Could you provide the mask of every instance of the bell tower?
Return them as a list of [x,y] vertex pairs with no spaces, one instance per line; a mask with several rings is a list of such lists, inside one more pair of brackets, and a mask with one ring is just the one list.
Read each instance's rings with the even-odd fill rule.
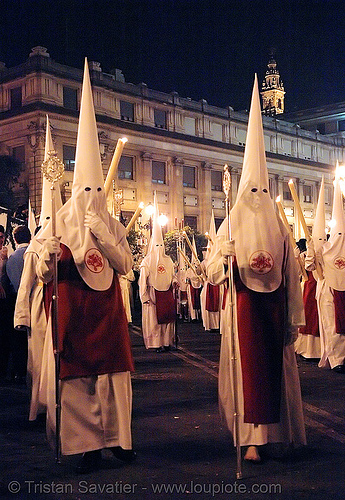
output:
[[285,93],[283,83],[280,77],[279,71],[277,68],[277,64],[274,58],[274,50],[272,50],[271,53],[264,80],[263,79],[261,94],[263,102],[263,113],[269,116],[273,116],[280,114],[284,112],[284,97]]

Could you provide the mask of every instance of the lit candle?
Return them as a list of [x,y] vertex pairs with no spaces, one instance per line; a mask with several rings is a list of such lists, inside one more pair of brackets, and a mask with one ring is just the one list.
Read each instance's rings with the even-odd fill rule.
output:
[[211,242],[209,243],[213,244],[213,241],[208,232],[205,232],[205,233],[206,238]]
[[196,271],[189,261],[187,256],[185,254],[181,249],[180,247],[177,247],[179,252],[185,261],[187,265],[188,266],[190,267],[196,276],[196,277],[200,278],[199,277]]
[[[276,199],[276,203],[278,207],[279,213],[284,224],[289,233],[289,236],[292,247],[294,248],[296,247],[296,243],[293,236],[291,228],[289,224],[283,207],[281,201],[280,194]],[[299,264],[300,268],[304,281],[307,281],[308,277],[303,263],[300,254],[297,259]]]
[[291,178],[289,182],[288,183],[290,190],[292,196],[294,201],[296,210],[298,214],[299,219],[302,225],[305,236],[305,238],[309,241],[311,238],[309,231],[306,224],[304,216],[302,211],[297,193],[292,179]]
[[290,227],[284,210],[281,202],[281,198],[280,195],[276,198],[276,202],[279,212],[279,213],[286,227],[290,229]]
[[184,236],[187,243],[195,259],[199,262],[198,257],[193,246],[192,245],[188,237],[186,232],[184,230],[183,235]]
[[105,182],[105,183],[104,187],[106,196],[107,198],[111,190],[112,184],[112,182],[115,178],[117,174],[118,165],[120,160],[123,149],[128,139],[124,137],[118,140],[117,144],[108,172]]
[[126,227],[126,231],[127,233],[128,234],[131,228],[132,228],[144,207],[144,203],[142,202],[140,202],[140,203],[132,217],[130,221]]
[[[288,183],[293,199],[295,203],[295,207],[297,211],[299,219],[302,225],[306,240],[310,242],[311,238],[305,219],[302,211],[297,193],[295,189],[294,184],[292,178]],[[316,270],[319,278],[323,280],[323,274],[322,269],[318,260],[316,258],[315,260]]]

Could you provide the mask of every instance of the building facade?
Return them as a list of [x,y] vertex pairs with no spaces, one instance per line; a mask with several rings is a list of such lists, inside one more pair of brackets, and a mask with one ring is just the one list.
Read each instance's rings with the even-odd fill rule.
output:
[[[151,203],[156,190],[160,211],[168,217],[167,229],[172,229],[177,221],[182,221],[203,233],[208,230],[213,208],[217,226],[225,216],[224,195],[222,191],[222,172],[225,164],[230,165],[232,180],[232,201],[234,201],[241,172],[248,117],[247,113],[212,106],[203,100],[197,102],[180,96],[175,92],[168,94],[149,89],[144,83],[137,85],[127,83],[121,71],[117,70],[112,74],[104,73],[98,62],[89,62],[103,168],[105,177],[118,139],[124,136],[128,138],[119,166],[117,185],[123,192],[122,213],[129,219],[140,202]],[[31,205],[38,216],[40,211],[42,178],[41,169],[44,153],[46,114],[49,115],[53,140],[58,156],[65,163],[65,175],[60,187],[65,201],[70,195],[72,183],[82,78],[82,69],[68,67],[52,60],[44,47],[34,47],[24,64],[9,69],[0,62],[0,154],[11,154],[25,164],[25,170],[19,184],[18,203],[28,201],[21,198],[24,185],[28,184]],[[272,116],[263,116],[265,142],[271,194],[274,199],[280,193],[289,222],[294,228],[296,239],[301,236],[299,225],[295,223],[294,209],[287,182],[292,178],[295,182],[307,224],[312,227],[317,202],[318,190],[323,175],[326,183],[326,216],[330,220],[335,165],[337,160],[341,163],[345,160],[345,141],[343,137],[322,135],[317,131],[305,130],[295,123]]]

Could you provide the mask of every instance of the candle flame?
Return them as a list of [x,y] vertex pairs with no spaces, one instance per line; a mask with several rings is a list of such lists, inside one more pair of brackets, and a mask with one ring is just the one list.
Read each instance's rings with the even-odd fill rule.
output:
[[279,194],[276,199],[276,203],[280,203],[281,199],[281,197]]
[[127,142],[128,142],[128,138],[124,137],[119,140],[124,144]]

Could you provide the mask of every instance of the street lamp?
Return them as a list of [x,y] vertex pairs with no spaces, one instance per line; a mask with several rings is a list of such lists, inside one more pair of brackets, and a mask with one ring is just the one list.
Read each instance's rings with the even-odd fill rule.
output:
[[168,217],[164,214],[161,214],[158,218],[158,222],[161,227],[167,226],[166,225],[168,221]]

